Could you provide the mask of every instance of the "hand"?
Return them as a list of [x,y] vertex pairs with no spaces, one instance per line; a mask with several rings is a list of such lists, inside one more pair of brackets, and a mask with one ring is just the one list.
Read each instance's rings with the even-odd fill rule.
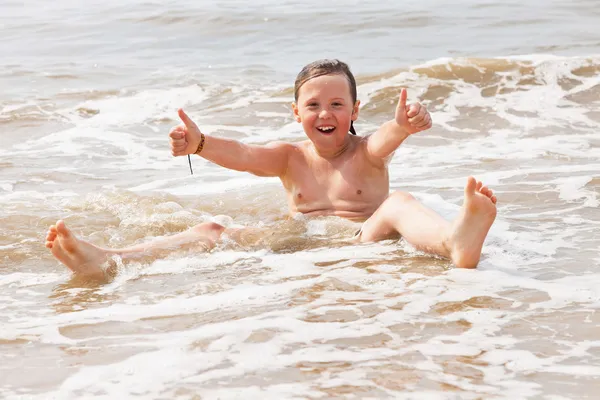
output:
[[201,133],[198,127],[187,115],[182,109],[178,109],[178,114],[183,123],[172,128],[169,133],[171,152],[173,156],[182,156],[195,153],[201,141]]
[[406,105],[407,97],[407,93],[406,89],[402,89],[400,97],[395,114],[395,120],[397,124],[405,130],[408,135],[410,135],[431,128],[432,124],[431,116],[425,106],[424,106],[417,102],[417,103]]

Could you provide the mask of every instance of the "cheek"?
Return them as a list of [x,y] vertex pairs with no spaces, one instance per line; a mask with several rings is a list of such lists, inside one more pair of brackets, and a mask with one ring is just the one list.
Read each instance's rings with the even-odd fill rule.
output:
[[302,118],[302,122],[308,124],[312,122],[316,119],[317,115],[313,113],[305,113]]
[[351,121],[352,117],[352,112],[343,111],[343,112],[338,113],[337,116],[338,121]]

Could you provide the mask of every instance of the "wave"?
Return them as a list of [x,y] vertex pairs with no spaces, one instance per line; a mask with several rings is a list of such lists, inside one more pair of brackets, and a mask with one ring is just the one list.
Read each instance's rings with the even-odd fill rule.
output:
[[[402,87],[408,87],[409,99],[421,101],[436,113],[436,121],[451,131],[462,127],[477,129],[485,127],[509,128],[516,125],[530,129],[538,127],[577,125],[584,127],[598,127],[600,120],[596,102],[600,95],[600,56],[566,57],[532,55],[526,56],[487,59],[475,58],[438,59],[400,71],[370,77],[362,78],[359,92],[364,110],[369,116],[391,115],[396,103],[389,99],[397,99]],[[458,119],[463,121],[452,126]]]

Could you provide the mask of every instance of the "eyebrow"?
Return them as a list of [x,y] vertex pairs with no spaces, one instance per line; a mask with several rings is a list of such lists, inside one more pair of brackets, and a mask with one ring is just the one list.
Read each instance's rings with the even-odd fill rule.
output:
[[[304,103],[306,104],[312,102],[318,102],[317,99],[313,98],[308,98]],[[342,98],[332,98],[334,99],[330,99],[329,101],[346,101]]]

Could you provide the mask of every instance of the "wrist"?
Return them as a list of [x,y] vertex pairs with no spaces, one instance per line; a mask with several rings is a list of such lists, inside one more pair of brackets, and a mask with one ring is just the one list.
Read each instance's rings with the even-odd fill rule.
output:
[[393,120],[389,121],[391,130],[392,130],[395,135],[404,139],[411,135],[410,134],[406,128],[395,120],[394,118]]
[[200,133],[201,137],[200,142],[194,154],[199,155],[203,149],[205,142],[205,135],[202,133]]

